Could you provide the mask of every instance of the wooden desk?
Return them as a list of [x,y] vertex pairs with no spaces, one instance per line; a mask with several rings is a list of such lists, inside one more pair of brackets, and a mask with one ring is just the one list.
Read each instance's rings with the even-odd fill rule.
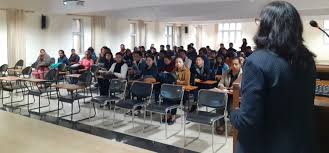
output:
[[69,74],[64,76],[66,76],[67,77],[74,78],[78,78],[82,75],[80,74]]
[[316,65],[317,72],[321,72],[324,73],[322,72],[327,73],[329,72],[329,65],[319,64]]
[[25,78],[23,78],[20,80],[34,83],[38,83],[47,82],[47,80],[41,79]]
[[85,89],[86,87],[85,86],[81,86],[73,84],[59,84],[52,86],[59,89],[65,89],[71,92],[75,90]]
[[22,79],[23,78],[21,78],[14,76],[8,76],[6,77],[0,77],[0,80],[5,81],[18,81]]
[[14,114],[8,112],[0,111],[0,122],[4,124],[0,124],[0,140],[1,152],[6,153],[106,153],[110,152],[121,153],[146,153],[151,152],[146,150],[110,140],[92,135],[81,132],[58,126],[48,123],[37,120]]
[[184,91],[189,92],[199,89],[198,88],[197,86],[193,86],[189,85],[187,86],[183,86]]
[[211,80],[203,81],[199,80],[195,80],[195,83],[199,84],[208,85],[213,85],[217,84],[217,81]]
[[146,80],[144,81],[135,80],[131,80],[127,82],[131,84],[134,82],[139,82],[151,84],[156,85],[161,83],[159,82],[155,82]]

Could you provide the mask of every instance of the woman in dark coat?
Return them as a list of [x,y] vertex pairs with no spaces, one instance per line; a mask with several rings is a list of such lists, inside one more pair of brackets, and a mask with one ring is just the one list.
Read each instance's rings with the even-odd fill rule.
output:
[[236,108],[230,115],[230,120],[234,127],[239,131],[238,136],[237,153],[315,153],[312,109],[314,104],[315,90],[316,70],[314,56],[303,44],[303,37],[302,39],[303,27],[299,13],[290,3],[281,1],[275,1],[265,6],[261,12],[258,32],[254,39],[258,49],[246,60],[241,87],[242,95],[240,108]]

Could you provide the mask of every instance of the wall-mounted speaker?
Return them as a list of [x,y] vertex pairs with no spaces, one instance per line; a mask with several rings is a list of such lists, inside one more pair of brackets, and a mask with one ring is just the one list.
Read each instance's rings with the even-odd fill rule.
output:
[[46,29],[47,27],[47,17],[44,15],[42,15],[41,18],[41,29]]
[[188,34],[189,30],[189,29],[186,25],[185,30],[185,34]]

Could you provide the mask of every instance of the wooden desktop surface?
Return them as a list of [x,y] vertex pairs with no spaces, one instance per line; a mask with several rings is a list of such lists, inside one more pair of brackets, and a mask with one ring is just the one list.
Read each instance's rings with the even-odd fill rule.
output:
[[325,72],[329,72],[329,65],[319,64],[316,65],[317,71],[318,72],[323,72],[321,73]]
[[111,152],[116,153],[146,153],[151,152],[146,150],[110,140],[92,135],[70,129],[58,126],[52,124],[37,120],[29,118],[8,112],[0,111],[0,138],[1,136],[0,142],[1,152],[6,153],[107,153]]
[[78,78],[82,75],[80,74],[69,74],[67,75],[66,76],[66,77],[73,78]]
[[9,76],[5,77],[0,77],[0,80],[5,81],[17,81],[21,79],[21,78],[14,76]]

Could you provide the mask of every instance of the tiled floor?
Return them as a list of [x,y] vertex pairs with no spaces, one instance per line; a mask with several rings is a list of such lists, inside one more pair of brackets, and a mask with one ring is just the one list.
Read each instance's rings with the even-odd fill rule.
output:
[[[159,115],[153,115],[153,126],[148,127],[143,132],[144,123],[143,116],[137,117],[135,120],[135,127],[132,126],[131,117],[127,116],[125,122],[119,122],[119,120],[123,120],[124,116],[122,110],[117,110],[115,125],[113,127],[113,110],[106,110],[105,115],[107,118],[103,120],[102,116],[104,111],[97,106],[96,106],[97,117],[82,121],[74,127],[75,129],[103,137],[118,141],[157,152],[201,152],[208,153],[212,152],[211,141],[211,128],[206,126],[201,126],[201,134],[199,139],[190,144],[184,149],[184,134],[183,130],[176,135],[169,138],[170,139],[165,139],[165,126],[163,123],[160,127],[159,119]],[[198,135],[198,125],[191,123],[186,125],[186,136],[188,137],[188,141],[191,140]],[[82,100],[81,105],[81,112],[77,115],[75,115],[73,121],[84,117],[88,117],[90,112],[89,104],[85,104]],[[233,151],[232,137],[229,137],[226,144],[217,153],[232,153]],[[176,123],[172,126],[168,126],[168,135],[170,135],[181,129],[181,118],[178,118]],[[214,139],[215,143],[215,149],[219,147],[225,140],[225,136],[215,134]],[[53,113],[48,113],[46,117],[41,119],[49,122],[56,123],[57,112],[51,112]],[[50,99],[51,106],[46,108],[41,109],[41,112],[58,108],[57,107],[57,99]],[[64,103],[64,109],[60,111],[60,115],[62,115],[70,113],[70,105]],[[19,113],[23,115],[27,115],[26,106],[21,109],[14,110],[15,113]],[[72,128],[72,124],[62,120],[59,125]],[[41,105],[47,105],[47,99],[43,96],[41,99]],[[14,99],[22,99],[22,94],[20,93],[14,95]],[[146,125],[151,125],[150,116],[147,116]],[[76,102],[74,105],[74,111],[78,111],[78,106]],[[27,103],[27,96],[25,96],[25,100],[19,104]],[[40,116],[31,115],[35,118],[40,119]],[[37,101],[32,107],[39,106]],[[7,103],[10,99],[8,98],[3,100]],[[182,115],[183,111],[179,111],[178,114]],[[30,101],[33,101],[32,96],[30,96]],[[65,119],[70,120],[67,116]],[[90,101],[90,98],[85,101]],[[4,96],[8,95],[6,92]]]

